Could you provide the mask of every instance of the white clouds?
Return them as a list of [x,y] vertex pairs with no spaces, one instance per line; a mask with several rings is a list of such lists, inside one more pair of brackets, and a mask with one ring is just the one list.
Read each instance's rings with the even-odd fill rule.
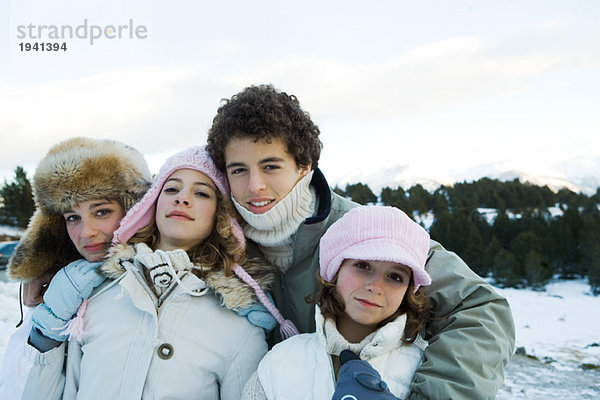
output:
[[298,94],[304,104],[310,104],[309,110],[321,116],[360,119],[391,118],[414,113],[430,113],[438,109],[452,107],[488,97],[514,95],[527,91],[533,80],[550,71],[572,67],[575,59],[579,65],[595,65],[594,60],[589,53],[558,52],[502,54],[497,51],[496,45],[474,37],[458,37],[414,48],[398,54],[392,54],[386,59],[376,63],[362,62],[346,62],[324,56],[306,55],[293,55],[275,59],[264,59],[245,66],[243,73],[230,75],[230,79],[241,86],[244,82],[273,82],[278,86]]
[[397,58],[398,64],[410,64],[435,61],[441,57],[451,56],[461,54],[466,58],[480,51],[482,47],[482,41],[475,37],[457,37],[444,40],[438,42],[417,47],[409,50],[403,55]]
[[[30,149],[38,156],[58,140],[77,135],[121,139],[133,144],[154,140],[161,129],[176,126],[180,108],[187,108],[184,103],[189,99],[180,96],[176,87],[191,81],[203,73],[201,66],[177,66],[173,67],[147,67],[108,72],[75,79],[34,84],[2,84],[0,100],[0,131],[10,134],[13,139],[2,144],[3,163],[33,162],[31,159],[22,160],[23,149]],[[185,115],[186,120],[193,120],[193,115]],[[157,140],[156,145],[161,148],[161,143]],[[170,121],[160,126],[166,119]],[[151,146],[142,146],[149,150]]]
[[230,55],[236,53],[241,48],[241,44],[239,41],[231,40],[210,40],[205,44],[217,54],[226,55]]
[[[474,37],[450,39],[414,48],[378,63],[351,63],[314,55],[273,58],[247,64],[227,75],[219,76],[219,63],[207,64],[158,66],[126,69],[74,79],[36,84],[4,84],[2,88],[0,130],[12,133],[16,139],[4,147],[5,154],[19,154],[21,148],[33,145],[39,146],[39,153],[61,138],[76,135],[107,137],[142,144],[146,151],[153,151],[149,137],[159,149],[165,141],[184,143],[199,139],[208,126],[220,99],[232,95],[231,87],[243,87],[250,83],[272,82],[284,90],[298,95],[306,109],[316,118],[372,121],[377,119],[392,120],[415,114],[432,115],[438,110],[463,106],[478,99],[513,95],[527,90],[531,80],[560,65],[565,65],[573,58],[571,54],[535,55],[498,55],[489,50],[494,47]],[[390,136],[394,129],[378,126],[375,135]],[[430,124],[429,136],[445,128],[428,123],[423,124],[424,132]],[[221,49],[236,48],[236,43],[215,43]],[[180,138],[165,134],[179,127]],[[498,129],[480,126],[480,131],[490,132]],[[461,135],[468,136],[473,134],[466,131]]]

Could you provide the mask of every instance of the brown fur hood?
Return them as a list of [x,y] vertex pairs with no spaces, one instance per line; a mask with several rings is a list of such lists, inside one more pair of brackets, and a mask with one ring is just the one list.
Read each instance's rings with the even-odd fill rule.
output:
[[127,210],[141,198],[151,183],[151,174],[142,154],[126,144],[114,141],[77,137],[62,142],[52,147],[36,168],[32,185],[36,210],[8,265],[9,276],[13,279],[25,281],[38,277],[47,271],[61,268],[70,262],[81,257],[68,236],[63,213],[82,202],[98,199],[116,200]]
[[[207,286],[215,291],[219,295],[222,305],[228,309],[237,310],[249,307],[258,301],[252,288],[247,285],[234,274],[226,276],[223,270],[202,271],[201,277],[205,282]],[[125,260],[132,262],[136,252],[135,248],[131,245],[118,243],[112,246],[106,261],[101,267],[103,274],[113,279],[117,279],[127,271],[121,263]],[[257,258],[253,258],[245,262],[242,266],[247,273],[253,278],[264,291],[270,291],[273,282],[276,276],[276,268],[270,265],[264,260]]]

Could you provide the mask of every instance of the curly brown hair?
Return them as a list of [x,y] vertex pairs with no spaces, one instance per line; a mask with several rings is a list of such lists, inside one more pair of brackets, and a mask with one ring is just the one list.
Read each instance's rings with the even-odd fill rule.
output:
[[[423,287],[419,287],[414,293],[414,284],[411,278],[406,292],[401,304],[394,314],[382,321],[377,325],[377,329],[396,319],[401,315],[406,314],[407,318],[403,337],[402,341],[407,344],[413,343],[416,339],[418,334],[426,322],[430,319],[432,307]],[[306,299],[310,302],[318,305],[324,318],[336,321],[338,317],[344,314],[345,310],[345,305],[343,300],[336,290],[336,285],[339,271],[331,282],[325,281],[317,270],[317,277],[320,287],[312,299]]]
[[[245,251],[242,245],[234,235],[231,224],[231,219],[236,217],[235,210],[231,201],[224,198],[219,191],[216,191],[217,203],[215,219],[216,222],[210,235],[201,243],[193,247],[186,252],[193,263],[201,267],[200,271],[193,270],[203,279],[206,272],[222,268],[227,276],[231,275],[235,263],[243,264],[245,260]],[[129,244],[142,243],[146,244],[154,250],[160,236],[153,212],[151,222],[146,226],[138,231],[128,242]]]
[[273,139],[282,139],[288,151],[294,158],[297,164],[301,168],[311,164],[313,170],[317,167],[322,147],[322,143],[319,138],[320,130],[312,121],[309,114],[302,109],[298,100],[295,96],[277,90],[271,85],[254,85],[246,88],[229,99],[223,99],[208,133],[207,150],[216,165],[221,171],[225,171],[225,148],[232,139],[241,138],[250,138],[256,141],[263,139],[269,142]]

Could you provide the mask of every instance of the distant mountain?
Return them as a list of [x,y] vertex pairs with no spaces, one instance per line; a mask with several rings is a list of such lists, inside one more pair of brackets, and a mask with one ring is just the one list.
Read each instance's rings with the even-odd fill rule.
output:
[[471,182],[486,177],[503,181],[511,181],[517,178],[522,182],[528,182],[540,186],[546,185],[555,192],[565,187],[573,191],[591,195],[595,194],[600,185],[600,157],[582,157],[551,165],[543,175],[531,173],[525,170],[507,169],[505,163],[492,163],[476,165],[466,170],[446,170],[435,176],[425,176],[407,165],[395,165],[376,172],[364,173],[351,173],[331,178],[330,185],[337,185],[343,189],[347,184],[360,183],[367,184],[378,195],[384,186],[395,188],[399,186],[407,189],[416,184],[420,184],[426,189],[431,192],[443,185],[452,185],[458,182]]

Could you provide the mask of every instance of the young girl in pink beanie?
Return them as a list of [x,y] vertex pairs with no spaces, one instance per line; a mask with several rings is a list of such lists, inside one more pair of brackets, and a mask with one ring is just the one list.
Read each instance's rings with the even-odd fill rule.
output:
[[[367,379],[360,378],[365,371],[353,373],[356,385],[370,398],[406,398],[410,392],[409,386],[427,343],[419,335],[428,313],[428,301],[422,286],[431,284],[431,280],[424,268],[430,244],[428,232],[397,208],[379,206],[363,206],[352,209],[330,227],[320,240],[320,272],[318,278],[321,287],[316,295],[316,332],[295,336],[276,345],[264,358],[244,389],[243,399],[263,399],[298,398],[331,399],[335,392],[337,396],[336,382],[340,379],[340,353],[348,349],[367,363],[360,366],[368,370]],[[364,398],[352,393],[355,397],[333,397],[338,398]]]
[[[245,241],[230,201],[227,182],[223,174],[217,170],[203,147],[192,147],[169,158],[142,199],[129,210],[114,233],[113,244],[107,260],[99,268],[108,279],[96,288],[80,308],[69,328],[68,358],[63,373],[63,359],[58,359],[48,364],[37,366],[36,380],[27,384],[27,398],[134,399],[239,399],[244,385],[267,350],[264,330],[237,313],[254,305],[257,297],[262,301],[266,299],[262,289],[268,288],[274,277],[272,267],[245,257]],[[289,328],[275,307],[266,300],[265,306],[285,328]]]

